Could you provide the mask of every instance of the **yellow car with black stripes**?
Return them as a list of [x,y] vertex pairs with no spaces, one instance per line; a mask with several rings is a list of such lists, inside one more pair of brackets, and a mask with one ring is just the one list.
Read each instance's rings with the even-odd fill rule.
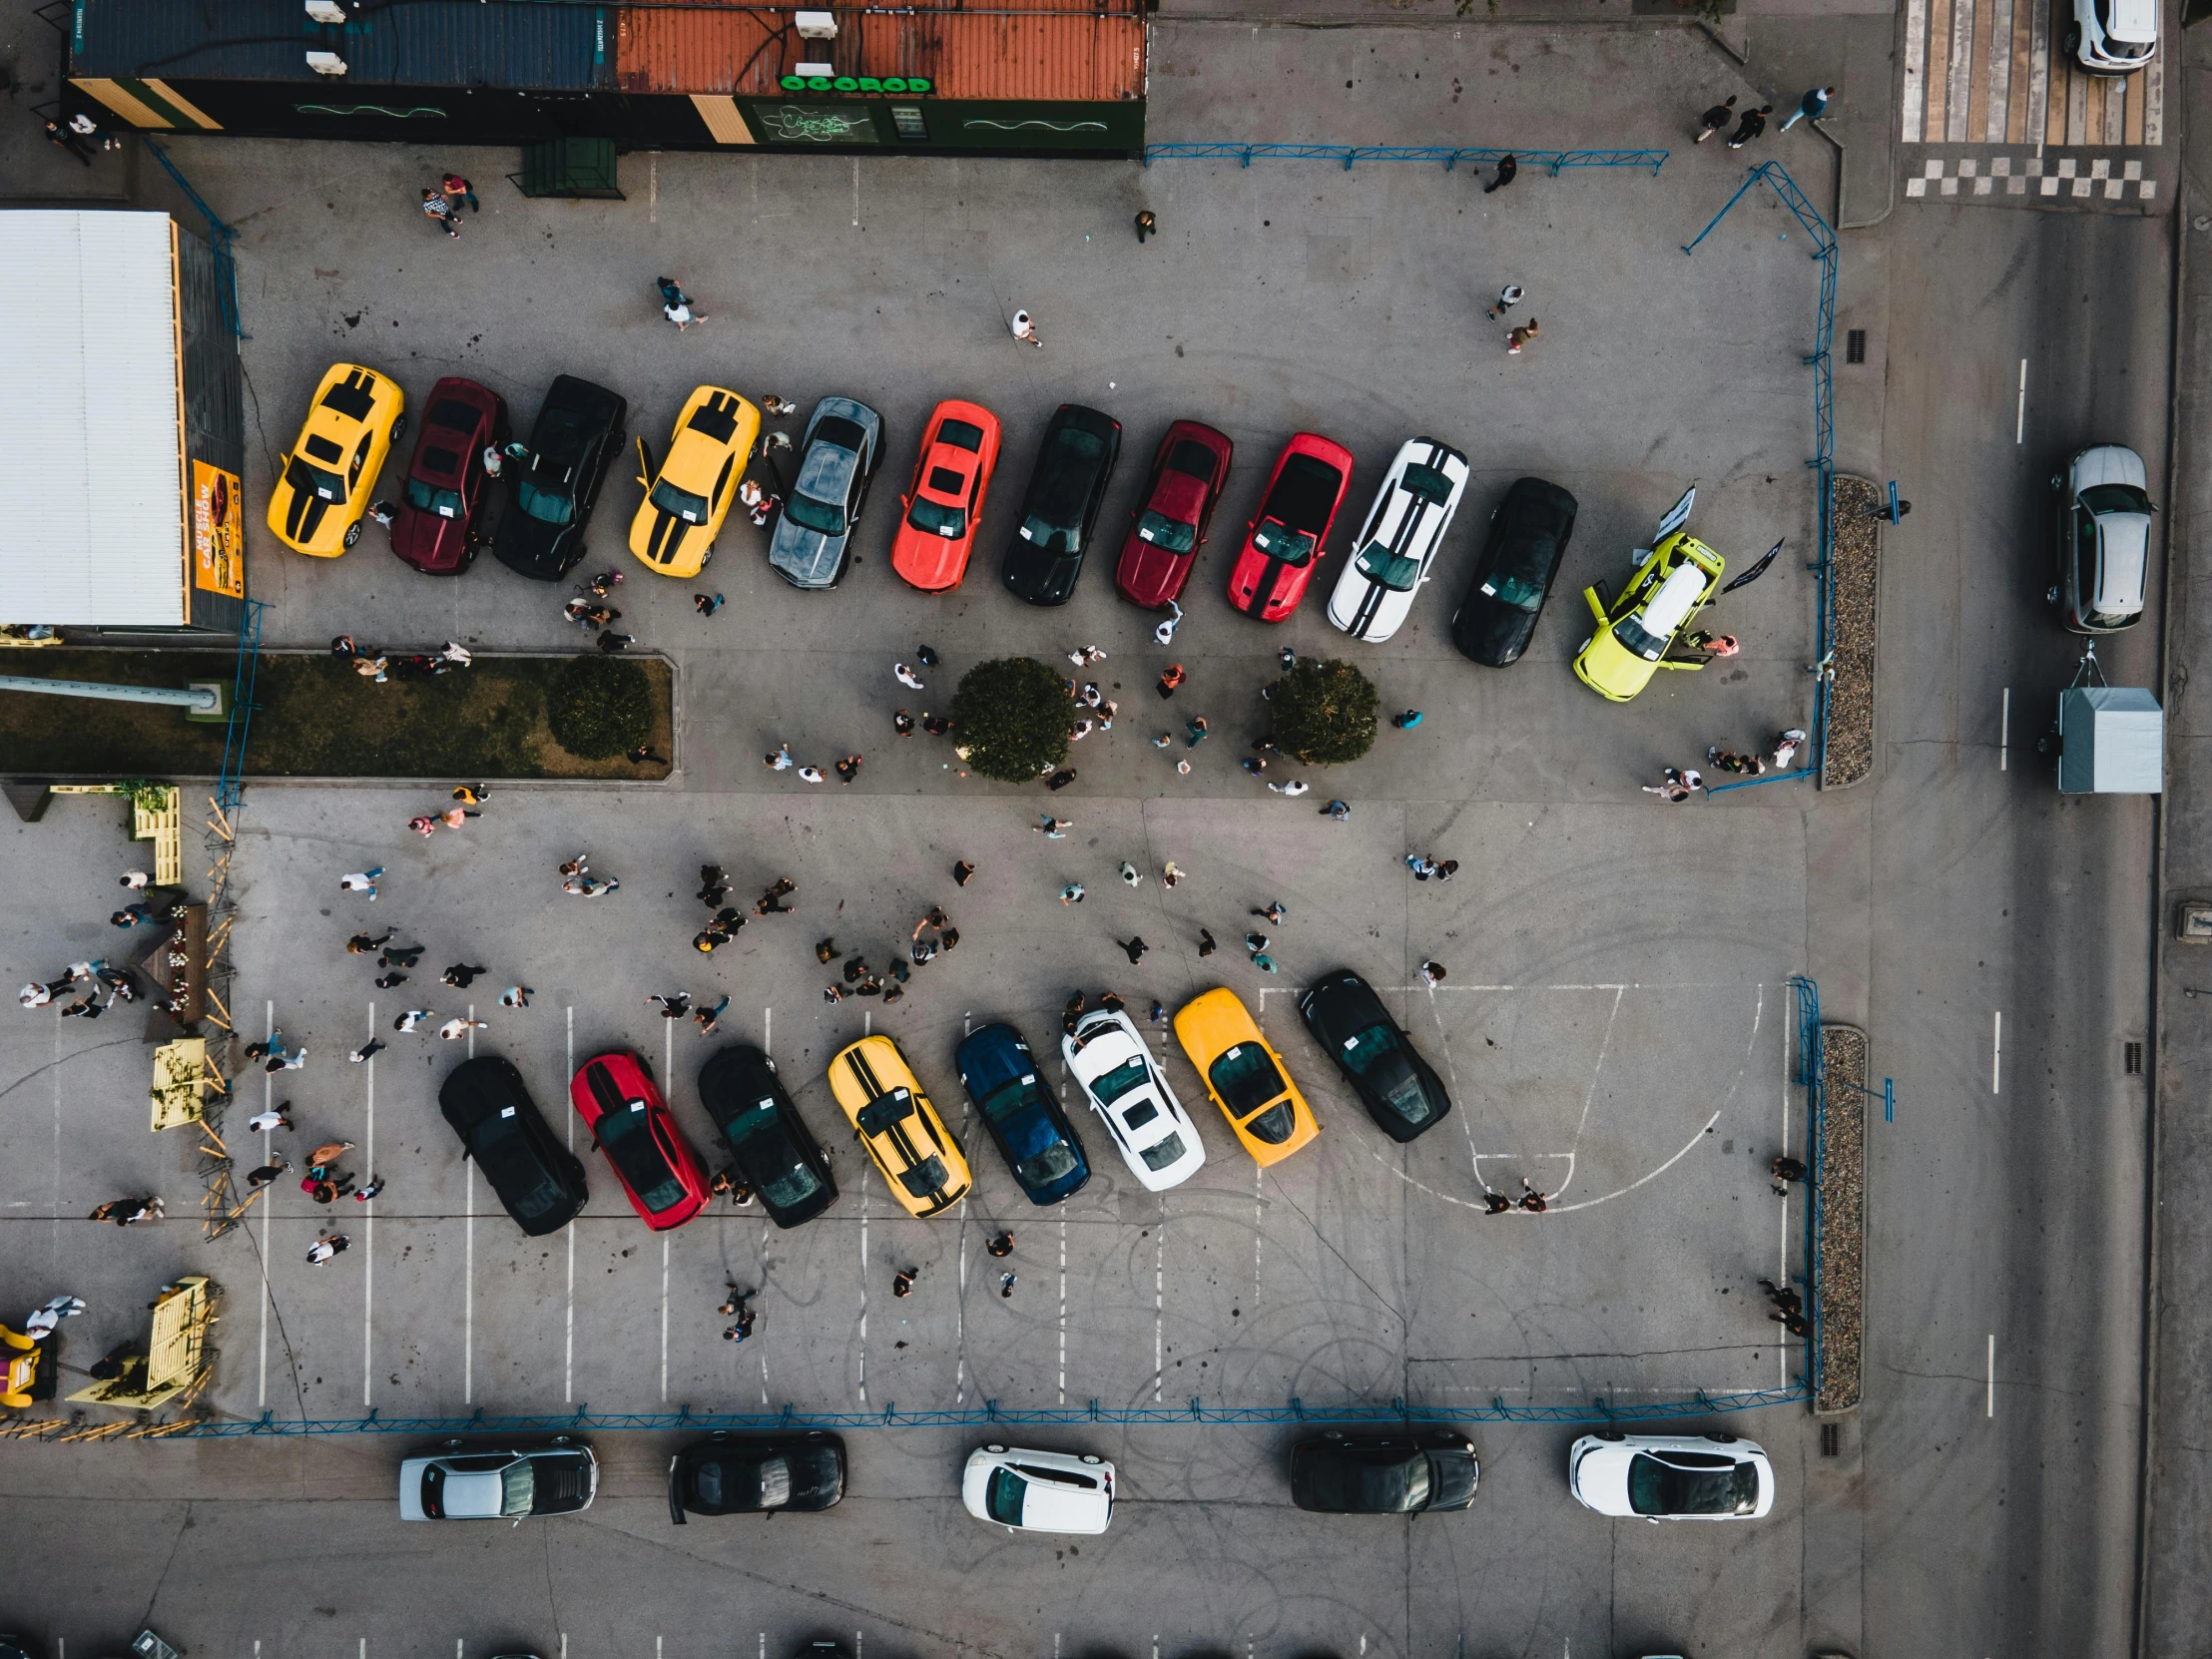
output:
[[[761,412],[751,401],[728,389],[705,384],[695,389],[680,414],[657,476],[649,480],[643,464],[637,477],[648,492],[633,521],[628,544],[633,554],[656,573],[675,578],[696,578],[711,557],[714,542],[731,507],[761,427]],[[641,463],[645,444],[639,440]]]
[[1244,1147],[1263,1168],[1286,1159],[1318,1137],[1320,1125],[1289,1075],[1282,1056],[1270,1046],[1238,995],[1226,987],[1216,987],[1183,1006],[1174,1016],[1174,1028],[1181,1046]]
[[1685,661],[1667,656],[1682,631],[1715,597],[1726,565],[1722,556],[1687,532],[1680,530],[1664,538],[1638,568],[1620,597],[1607,605],[1602,583],[1585,590],[1584,598],[1597,623],[1597,631],[1579,647],[1573,662],[1574,673],[1585,685],[1609,701],[1625,704],[1640,693],[1659,670],[1701,670],[1705,660]]
[[833,1097],[850,1121],[899,1205],[919,1219],[937,1215],[968,1195],[972,1182],[969,1165],[895,1043],[887,1036],[869,1035],[839,1051],[830,1063],[828,1074]]
[[314,557],[337,557],[357,542],[382,465],[406,426],[404,393],[391,377],[358,365],[338,362],[322,376],[295,446],[282,459],[266,517],[270,529],[285,546]]

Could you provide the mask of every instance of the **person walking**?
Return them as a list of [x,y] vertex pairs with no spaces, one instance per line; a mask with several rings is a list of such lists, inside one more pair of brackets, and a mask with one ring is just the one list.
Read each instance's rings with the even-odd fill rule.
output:
[[1793,764],[1798,748],[1807,739],[1807,734],[1803,729],[1791,728],[1779,734],[1770,764],[1778,771],[1788,771]]
[[956,885],[964,888],[975,873],[976,867],[973,863],[965,859],[960,859],[953,865],[951,873]]
[[1187,677],[1183,664],[1175,663],[1162,672],[1157,681],[1156,689],[1159,696],[1164,700],[1171,698],[1184,683]]
[[697,1009],[691,1015],[702,1036],[711,1035],[717,1030],[720,1015],[729,1007],[731,997],[726,993],[710,1006]]
[[1708,749],[1708,763],[1714,765],[1721,771],[1734,775],[1763,776],[1767,768],[1763,758],[1756,756],[1748,756],[1721,750],[1717,745]]
[[812,766],[804,766],[799,769],[799,776],[803,782],[813,785],[818,785],[826,782],[826,775],[819,768]]
[[1015,1247],[1014,1235],[1009,1230],[1002,1230],[987,1240],[985,1244],[986,1252],[992,1257],[1002,1259],[1010,1256]]
[[460,963],[447,967],[442,976],[443,983],[456,988],[466,988],[471,984],[474,978],[488,971],[484,966]]
[[438,1035],[441,1039],[449,1041],[460,1039],[472,1030],[489,1028],[487,1022],[465,1017],[455,1017],[444,1022],[438,1029]]
[[1420,854],[1407,854],[1404,861],[1416,880],[1426,881],[1433,875],[1437,866],[1434,860],[1429,856]]
[[425,188],[421,193],[423,213],[430,219],[441,226],[449,237],[456,238],[460,235],[460,225],[457,215],[448,199],[436,190]]
[[1492,320],[1501,318],[1525,297],[1525,288],[1519,283],[1508,283],[1500,290],[1497,300],[1488,310],[1487,315]]
[[909,711],[903,708],[894,711],[893,722],[895,734],[902,738],[909,738],[915,730],[915,723]]
[[1816,122],[1822,118],[1835,92],[1834,87],[1818,87],[1805,93],[1799,105],[1782,123],[1777,132],[1787,132],[1801,120]]
[[1770,1172],[1774,1179],[1774,1191],[1779,1195],[1787,1197],[1790,1184],[1809,1180],[1807,1166],[1800,1160],[1779,1154],[1770,1164]]
[[894,678],[901,686],[917,691],[925,689],[925,685],[905,662],[894,662],[893,671]]
[[1499,161],[1493,180],[1483,188],[1483,194],[1490,194],[1509,185],[1517,175],[1517,160],[1510,152]]
[[846,756],[835,763],[834,769],[839,777],[841,784],[848,787],[856,778],[860,770],[863,758],[857,754]]
[[694,595],[695,610],[703,617],[713,617],[725,603],[725,596],[720,593],[699,592]]
[[1042,349],[1042,340],[1036,329],[1034,320],[1026,309],[1017,309],[1009,320],[1012,336],[1016,341],[1029,343]]
[[1767,116],[1772,112],[1772,105],[1763,105],[1757,108],[1743,112],[1736,128],[1727,141],[1729,149],[1739,149],[1765,132]]
[[1156,215],[1148,209],[1136,213],[1134,222],[1136,238],[1142,246],[1157,230]]
[[1431,990],[1446,977],[1446,970],[1442,963],[1431,960],[1423,962],[1419,970],[1419,976],[1424,987]]
[[1501,1192],[1486,1187],[1483,1196],[1484,1210],[1487,1215],[1496,1215],[1509,1212],[1514,1208],[1513,1201]]
[[1693,142],[1701,144],[1728,128],[1735,117],[1736,95],[1731,95],[1723,103],[1710,107],[1701,118],[1698,131]]
[[692,310],[694,301],[675,278],[663,276],[656,278],[656,287],[663,301],[663,315],[682,331],[694,321],[704,319]]
[[896,1271],[893,1277],[891,1289],[893,1297],[902,1299],[908,1297],[912,1292],[918,1273],[918,1269],[908,1268]]
[[1198,946],[1198,954],[1202,959],[1211,956],[1218,948],[1218,944],[1210,930],[1202,926]]
[[341,875],[339,883],[341,891],[364,891],[371,902],[377,898],[376,880],[383,872],[383,866],[374,866],[368,870],[360,872],[349,872]]
[[258,1192],[274,1183],[280,1176],[288,1172],[291,1167],[287,1159],[278,1158],[276,1162],[260,1166],[249,1172],[247,1179],[249,1192]]
[[1533,315],[1527,323],[1513,328],[1508,335],[1507,348],[1508,354],[1521,354],[1524,346],[1539,336],[1539,322]]
[[386,1047],[381,1037],[371,1039],[360,1047],[348,1052],[348,1063],[364,1063]]
[[1132,967],[1140,964],[1143,956],[1149,947],[1140,935],[1133,935],[1129,940],[1117,942],[1125,952]]
[[318,1233],[317,1238],[307,1251],[306,1258],[309,1265],[324,1265],[338,1255],[349,1249],[350,1239],[342,1233]]
[[1192,718],[1186,721],[1186,746],[1193,749],[1210,735],[1209,722],[1202,716]]
[[434,1017],[435,1011],[431,1009],[408,1009],[395,1019],[393,1026],[394,1032],[405,1033],[412,1032],[426,1019]]
[[1080,882],[1069,882],[1061,889],[1060,899],[1064,906],[1082,902],[1086,895],[1086,890]]
[[1008,1271],[1002,1275],[1000,1294],[1003,1299],[1011,1299],[1018,1276],[1014,1271]]
[[499,1003],[502,1007],[519,1009],[529,1007],[529,997],[533,994],[533,988],[517,984],[505,988],[500,992]]
[[1348,820],[1351,815],[1350,805],[1341,799],[1334,799],[1319,810],[1321,814],[1330,818],[1333,822],[1342,823]]
[[796,763],[786,742],[764,757],[764,762],[774,773],[792,769]]
[[1070,786],[1076,781],[1078,774],[1074,769],[1062,769],[1052,773],[1047,781],[1047,787],[1049,791],[1056,793]]
[[1521,1182],[1522,1194],[1517,1204],[1522,1211],[1534,1214],[1544,1213],[1548,1208],[1548,1195],[1537,1190],[1523,1177]]
[[1186,873],[1172,858],[1164,863],[1162,874],[1162,883],[1165,888],[1172,889],[1185,877]]
[[1778,1286],[1770,1279],[1762,1278],[1756,1282],[1766,1293],[1776,1308],[1785,1313],[1794,1313],[1802,1311],[1802,1303],[1799,1293],[1792,1287]]
[[1128,860],[1123,858],[1118,865],[1118,873],[1125,884],[1133,888],[1141,884],[1144,875]]
[[1263,917],[1275,926],[1281,926],[1288,914],[1287,908],[1280,900],[1271,902],[1267,907],[1256,907],[1251,910],[1252,915]]
[[480,212],[480,204],[470,181],[454,173],[447,173],[441,178],[440,187],[442,192],[452,203],[456,212],[464,205],[470,212]]
[[1156,644],[1164,647],[1170,645],[1184,615],[1179,603],[1171,599],[1167,604],[1169,616],[1155,627],[1154,636]]
[[1791,1336],[1803,1339],[1809,1339],[1811,1335],[1810,1324],[1802,1314],[1777,1311],[1769,1315],[1770,1321],[1782,1324]]
[[1392,718],[1391,723],[1395,729],[1402,731],[1413,729],[1421,723],[1424,717],[1422,711],[1415,709],[1407,709]]
[[247,1127],[250,1133],[271,1133],[276,1130],[292,1131],[294,1127],[289,1116],[289,1101],[284,1101],[272,1108],[256,1114],[248,1122]]
[[1280,794],[1288,798],[1298,798],[1310,792],[1311,785],[1302,780],[1293,780],[1283,783],[1271,783],[1266,786],[1271,792]]

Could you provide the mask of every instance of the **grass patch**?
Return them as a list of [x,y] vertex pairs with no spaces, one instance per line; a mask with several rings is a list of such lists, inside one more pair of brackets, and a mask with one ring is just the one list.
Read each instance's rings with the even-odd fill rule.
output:
[[[671,770],[661,763],[633,767],[621,754],[588,760],[563,751],[547,727],[548,692],[572,657],[477,657],[472,667],[432,679],[375,684],[325,654],[263,652],[245,772],[251,777],[661,779]],[[227,739],[224,725],[188,722],[180,710],[106,701],[0,691],[0,753],[7,773],[20,776],[165,777],[219,774]],[[179,688],[194,680],[234,681],[234,651],[52,650],[11,654],[8,671],[48,678]],[[657,756],[669,756],[673,739],[673,668],[665,660],[645,655],[624,664],[642,672],[652,697],[646,742]]]

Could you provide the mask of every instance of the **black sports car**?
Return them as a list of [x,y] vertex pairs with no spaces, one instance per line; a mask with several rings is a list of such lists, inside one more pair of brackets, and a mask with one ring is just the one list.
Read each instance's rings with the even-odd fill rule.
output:
[[1298,1007],[1312,1036],[1335,1062],[1376,1122],[1395,1141],[1409,1142],[1439,1123],[1452,1109],[1444,1086],[1363,977],[1348,969],[1328,973],[1300,995]]
[[837,1189],[825,1155],[800,1116],[767,1053],[752,1044],[738,1044],[717,1051],[703,1065],[698,1082],[702,1100],[731,1149],[737,1167],[779,1228],[793,1228],[819,1215],[837,1198]]
[[1457,1431],[1398,1429],[1377,1434],[1357,1434],[1337,1429],[1295,1444],[1290,1464],[1293,1501],[1301,1509],[1327,1513],[1404,1514],[1469,1508],[1480,1476],[1473,1443]]
[[735,1513],[827,1510],[843,1496],[845,1473],[844,1447],[836,1435],[816,1431],[798,1435],[737,1439],[720,1432],[682,1448],[670,1459],[668,1492],[672,1523],[688,1524],[687,1512],[713,1516]]
[[543,581],[557,581],[584,556],[583,534],[609,469],[625,441],[627,402],[621,395],[581,378],[562,374],[552,383],[536,418],[526,459],[508,461],[504,474],[512,480],[512,500],[498,527],[493,550],[500,561],[521,575]]
[[504,1208],[528,1236],[539,1236],[560,1230],[582,1209],[588,1194],[583,1164],[552,1135],[512,1062],[497,1056],[480,1056],[463,1062],[447,1075],[439,1091],[439,1110],[462,1141],[464,1157],[473,1158]]
[[1453,645],[1466,657],[1485,666],[1507,667],[1523,655],[1570,541],[1578,509],[1576,499],[1565,489],[1535,477],[1522,477],[1512,485],[1492,515],[1490,529],[1466,594],[1451,621]]
[[1072,594],[1120,447],[1121,427],[1112,417],[1085,405],[1061,405],[1048,424],[1022,504],[1020,523],[1003,561],[1003,578],[1009,590],[1029,603],[1047,607],[1064,604]]

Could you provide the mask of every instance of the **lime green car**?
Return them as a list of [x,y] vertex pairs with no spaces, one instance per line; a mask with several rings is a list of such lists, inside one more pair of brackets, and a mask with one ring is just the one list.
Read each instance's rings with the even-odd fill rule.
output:
[[1715,597],[1725,568],[1723,557],[1683,530],[1664,538],[1635,574],[1625,591],[1608,608],[1601,584],[1584,590],[1584,598],[1597,621],[1598,631],[1581,645],[1573,664],[1575,674],[1585,685],[1609,701],[1624,703],[1636,698],[1659,669],[1695,670],[1704,662],[1669,660],[1666,655],[1683,629]]

